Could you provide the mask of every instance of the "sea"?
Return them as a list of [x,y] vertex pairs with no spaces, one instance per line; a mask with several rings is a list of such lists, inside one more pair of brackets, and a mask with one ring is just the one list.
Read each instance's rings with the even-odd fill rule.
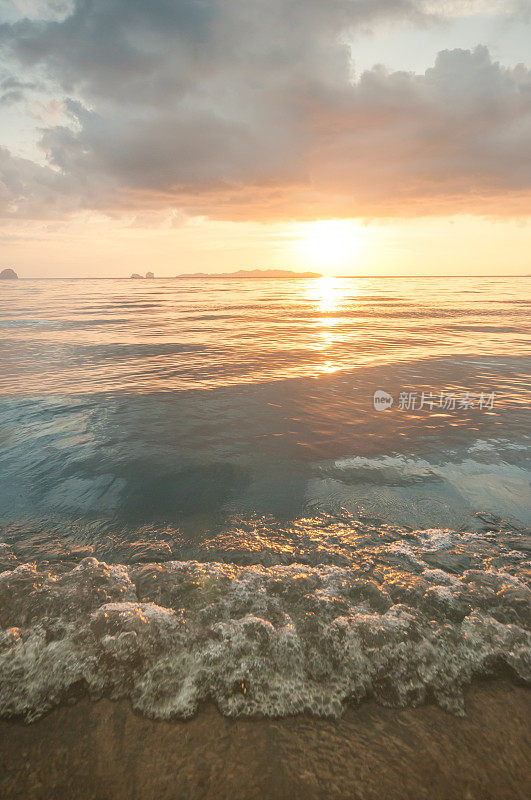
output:
[[409,706],[434,703],[458,715],[466,712],[465,690],[473,681],[499,677],[522,685],[531,679],[529,562],[530,548],[530,277],[370,277],[299,279],[75,279],[3,281],[0,288],[0,716],[33,721],[60,704],[81,697],[128,698],[137,712],[154,718],[191,717],[207,701],[229,716],[341,715],[346,706],[370,698],[385,706]]

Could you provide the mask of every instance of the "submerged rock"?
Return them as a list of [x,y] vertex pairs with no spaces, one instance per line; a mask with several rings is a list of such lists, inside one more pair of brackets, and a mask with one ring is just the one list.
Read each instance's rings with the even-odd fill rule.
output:
[[17,274],[14,270],[10,268],[6,268],[0,272],[0,279],[6,280],[17,279],[18,279],[18,275]]
[[431,566],[443,570],[448,573],[461,573],[471,568],[474,560],[472,556],[466,553],[458,552],[454,550],[439,552],[422,552],[422,559]]

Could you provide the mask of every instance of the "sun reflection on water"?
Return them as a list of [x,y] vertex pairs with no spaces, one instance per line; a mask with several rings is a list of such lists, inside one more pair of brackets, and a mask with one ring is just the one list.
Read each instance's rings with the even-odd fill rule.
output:
[[[323,276],[313,284],[309,293],[311,301],[315,304],[315,309],[318,314],[323,314],[316,321],[316,332],[314,347],[326,356],[326,360],[317,365],[320,372],[329,374],[336,372],[342,368],[341,360],[334,355],[334,350],[338,350],[342,335],[341,329],[342,315],[344,308],[347,288],[343,279],[328,276]],[[350,297],[352,291],[352,284],[348,288]]]
[[[317,305],[319,312],[328,315],[332,314],[338,311],[345,295],[345,282],[338,278],[328,276],[324,276],[317,280],[315,285]],[[334,324],[337,320],[333,318],[322,320],[322,324]]]

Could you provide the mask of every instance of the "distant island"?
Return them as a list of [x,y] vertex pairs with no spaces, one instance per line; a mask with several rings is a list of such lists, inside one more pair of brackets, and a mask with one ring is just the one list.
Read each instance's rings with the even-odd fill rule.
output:
[[282,278],[286,279],[315,278],[321,278],[322,274],[311,272],[299,272],[287,270],[264,269],[264,270],[254,269],[256,270],[239,270],[235,272],[227,273],[204,273],[200,272],[188,274],[180,274],[174,277],[183,279],[190,278],[209,278],[250,279],[261,279]]
[[[142,275],[137,273],[133,273],[130,277],[133,279],[144,279],[144,275],[143,277]],[[153,279],[154,277],[154,273],[148,271],[145,276],[145,279]]]
[[14,280],[18,279],[18,275],[17,274],[14,270],[10,268],[5,268],[7,269],[3,269],[0,273],[0,279],[5,280]]

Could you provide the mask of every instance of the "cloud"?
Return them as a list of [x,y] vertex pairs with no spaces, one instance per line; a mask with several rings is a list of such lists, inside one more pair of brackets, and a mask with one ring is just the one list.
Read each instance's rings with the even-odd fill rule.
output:
[[57,218],[81,209],[84,205],[79,189],[71,177],[46,166],[41,166],[30,160],[14,156],[4,147],[0,147],[0,213],[5,217],[25,217],[37,219]]
[[377,66],[352,82],[352,54],[345,41],[348,30],[389,17],[428,21],[434,3],[386,0],[204,0],[78,0],[64,19],[26,19],[0,26],[0,42],[9,60],[56,86],[70,122],[43,128],[39,142],[47,162],[40,166],[3,154],[3,162],[11,177],[2,182],[3,213],[38,216],[91,208],[108,213],[148,214],[170,208],[221,219],[311,218],[317,216],[379,216],[462,211],[522,214],[531,184],[531,73],[524,65],[506,68],[492,61],[487,48],[442,51],[426,74],[390,73]]
[[0,106],[9,106],[19,102],[25,99],[27,90],[35,90],[39,87],[35,83],[21,80],[13,75],[7,74],[0,75]]
[[[357,201],[370,214],[403,209],[408,213],[417,213],[425,206],[427,213],[491,208],[496,198],[506,198],[508,214],[520,207],[531,187],[531,71],[522,65],[507,70],[492,62],[486,47],[439,52],[434,66],[422,76],[399,72],[391,73],[378,67],[364,74],[344,99],[343,107],[316,109],[316,118],[323,120],[319,133],[314,138],[312,156],[315,160],[314,183],[330,195],[335,191],[342,194],[350,184],[354,210]],[[335,125],[331,128],[330,117],[335,111]]]

